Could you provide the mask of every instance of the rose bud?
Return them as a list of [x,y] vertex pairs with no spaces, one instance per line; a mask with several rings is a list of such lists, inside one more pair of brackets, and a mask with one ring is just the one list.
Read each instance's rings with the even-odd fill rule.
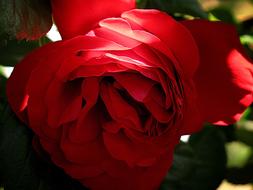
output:
[[[33,130],[41,145],[50,156],[53,162],[73,178],[78,180],[85,186],[93,190],[113,189],[118,190],[151,190],[158,189],[172,162],[174,148],[183,134],[189,134],[200,130],[205,122],[221,124],[228,124],[236,122],[247,107],[252,103],[253,71],[252,65],[244,53],[235,30],[232,26],[217,22],[212,22],[201,20],[178,22],[166,14],[156,10],[141,10],[135,9],[124,12],[116,18],[118,12],[105,19],[107,13],[113,14],[116,6],[110,6],[91,16],[84,13],[79,17],[74,16],[69,20],[64,20],[57,16],[61,9],[72,10],[71,14],[75,14],[75,8],[63,5],[68,2],[54,0],[53,5],[54,15],[60,29],[63,33],[64,40],[46,45],[29,54],[21,63],[16,66],[7,84],[7,93],[10,105],[19,117]],[[87,3],[83,6],[84,10],[91,8],[102,7],[111,1],[94,1],[97,5],[91,4],[90,8]],[[73,33],[68,28],[64,31],[67,23],[76,23]]]
[[135,8],[135,0],[93,0],[88,2],[84,0],[76,0],[72,1],[68,0],[51,0],[51,5],[52,5],[54,21],[56,22],[59,30],[63,38],[69,38],[74,37],[78,35],[87,33],[91,28],[95,27],[100,20],[105,18],[112,17],[120,16],[122,12]]

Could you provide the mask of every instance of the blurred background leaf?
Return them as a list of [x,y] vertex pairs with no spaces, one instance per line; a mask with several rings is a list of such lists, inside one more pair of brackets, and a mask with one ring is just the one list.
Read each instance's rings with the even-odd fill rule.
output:
[[4,185],[4,190],[55,190],[59,189],[64,190],[88,190],[80,184],[68,176],[60,169],[55,166],[50,162],[43,158],[38,158],[38,154],[34,150],[32,147],[32,143],[33,133],[18,120],[15,115],[7,104],[1,103],[0,110],[1,117],[0,120],[0,184]]
[[0,21],[0,28],[3,32],[8,34],[12,37],[16,37],[17,39],[21,39],[34,40],[39,38],[46,34],[50,29],[52,25],[51,11],[50,4],[50,0],[0,0],[0,10],[1,14]]
[[224,134],[217,128],[210,126],[206,126],[202,131],[191,136],[188,143],[182,143],[176,148],[175,152],[173,165],[168,174],[160,190],[186,190],[215,190],[220,184],[225,177],[226,169],[226,159],[225,138]]
[[230,11],[232,10],[226,7],[217,7],[209,11],[209,14],[213,14],[211,15],[215,16],[216,19],[221,20],[228,23],[232,24],[236,24],[237,22],[232,12]]
[[142,8],[146,8],[150,9],[150,8],[154,9],[158,9],[166,12],[170,14],[171,15],[179,14],[182,15],[189,15],[195,17],[203,18],[207,18],[208,15],[207,14],[202,8],[200,4],[197,0],[139,0],[138,3],[138,7]]
[[39,47],[43,44],[50,42],[50,41],[47,37],[43,37],[38,40],[34,41],[19,40],[19,41],[15,39],[8,39],[7,35],[1,35],[0,38],[0,65],[7,66],[15,66],[23,57],[34,49]]

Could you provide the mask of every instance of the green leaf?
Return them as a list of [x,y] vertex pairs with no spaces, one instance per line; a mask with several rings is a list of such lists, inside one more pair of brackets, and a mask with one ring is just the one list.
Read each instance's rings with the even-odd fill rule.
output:
[[247,120],[245,121],[244,121],[240,123],[240,127],[237,128],[235,132],[236,138],[237,136],[238,141],[242,142],[252,147],[253,147],[253,121]]
[[209,12],[218,19],[224,22],[232,24],[236,24],[236,20],[231,10],[232,9],[229,9],[225,7],[218,7],[214,9]]
[[161,10],[166,12],[170,14],[175,14],[190,15],[195,17],[204,18],[208,18],[208,17],[207,13],[204,12],[201,6],[197,0],[142,0],[138,2],[138,6],[141,8],[148,8],[146,9],[152,8]]
[[32,144],[33,133],[18,120],[12,112],[7,104],[2,103],[0,107],[0,115],[1,113],[0,122],[0,182],[2,182],[5,190],[54,190],[58,189],[65,190],[86,190],[83,186],[69,177],[60,169],[53,165],[43,157],[44,160],[40,159],[33,149]]
[[22,40],[20,41],[13,39],[12,40],[8,39],[6,35],[2,35],[1,37],[0,35],[0,61],[1,59],[0,65],[9,66],[15,66],[23,57],[34,49],[39,47],[40,46],[40,42],[47,42],[51,41],[46,37],[43,37],[38,40],[40,41],[28,41]]
[[253,35],[242,35],[241,37],[240,35],[240,40],[242,44],[253,44]]
[[1,32],[9,34],[11,37],[15,37],[18,39],[23,39],[32,40],[37,39],[44,35],[48,32],[52,25],[50,2],[49,0],[0,0],[0,10],[1,14],[0,21]]
[[244,167],[247,163],[249,159],[252,154],[252,150],[251,147],[241,142],[235,141],[226,144],[226,149],[228,158],[227,167],[230,168],[237,167],[235,168],[240,168]]
[[[0,135],[0,153],[1,151],[0,160],[0,175],[4,184],[4,188],[7,190],[16,190],[20,189],[35,190],[39,189],[40,181],[36,172],[32,166],[30,166],[34,164],[35,160],[34,154],[31,147],[31,138],[32,134],[28,129],[18,122],[18,121],[15,117],[11,112],[9,107],[4,107],[1,112]],[[46,188],[46,190],[50,188]]]
[[5,95],[6,84],[7,78],[3,75],[1,66],[0,68],[0,103],[6,101],[6,93]]
[[206,127],[204,130],[198,133],[191,136],[188,143],[182,143],[177,147],[175,152],[173,165],[160,189],[163,190],[168,190],[166,189],[175,190],[205,190],[203,189],[211,190],[215,190],[219,185],[224,178],[226,169],[226,162],[225,139],[223,135],[220,130],[214,127]]
[[34,41],[28,43],[24,41],[11,40],[7,41],[7,39],[5,44],[0,44],[0,55],[1,65],[10,66],[14,66],[28,53],[37,47],[38,47],[38,43]]

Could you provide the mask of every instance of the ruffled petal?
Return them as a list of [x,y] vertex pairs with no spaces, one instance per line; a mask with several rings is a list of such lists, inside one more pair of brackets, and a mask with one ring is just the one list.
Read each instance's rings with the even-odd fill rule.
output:
[[[63,130],[63,134],[60,145],[66,159],[67,160],[73,163],[88,166],[93,166],[99,163],[108,157],[109,154],[107,152],[105,148],[101,134],[100,132],[100,136],[98,136],[92,141],[87,141],[83,143],[76,143],[72,141],[71,140],[68,136],[71,131],[67,128],[68,126]],[[97,125],[95,121],[89,120],[91,121],[87,121],[83,127],[87,129],[86,130],[88,133],[90,129],[92,124]],[[89,126],[84,126],[87,125]],[[75,126],[70,126],[73,127]]]
[[67,160],[66,159],[64,154],[61,150],[59,145],[51,142],[46,139],[40,138],[40,142],[42,146],[50,155],[53,162],[58,166],[64,168],[65,172],[72,177],[77,179],[81,179],[87,177],[93,177],[101,174],[103,171],[100,165],[98,164],[93,164],[91,163],[98,161],[95,159],[100,158],[104,158],[104,154],[103,156],[101,156],[102,152],[100,150],[100,155],[96,157],[94,151],[93,152],[92,154],[88,154],[88,156],[85,153],[87,152],[81,152],[85,150],[90,152],[90,149],[99,148],[99,143],[97,142],[98,143],[89,144],[89,146],[83,146],[72,144],[67,142],[67,139],[65,139],[61,146],[63,147],[66,152],[68,152],[71,147],[73,151],[69,153],[73,154],[70,158],[74,158],[79,154],[78,156],[82,155],[86,155],[85,157],[87,162],[87,164],[83,164],[71,162]]
[[147,78],[146,78],[139,74],[131,73],[121,73],[119,74],[115,74],[113,75],[116,80],[120,83],[134,99],[140,102],[143,102],[149,92],[155,84],[155,82]]
[[161,52],[167,56],[170,60],[172,60],[175,65],[178,65],[178,62],[174,54],[158,36],[149,31],[144,30],[141,27],[141,25],[136,28],[136,25],[134,28],[133,24],[137,25],[131,21],[125,20],[127,19],[117,18],[109,18],[103,20],[99,22],[99,26],[108,31],[116,33],[119,35],[123,36],[123,38],[127,37],[128,39],[137,41],[147,45]]
[[74,127],[70,127],[68,134],[68,138],[69,138],[71,142],[84,144],[90,141],[92,141],[96,140],[99,135],[101,131],[101,124],[99,116],[101,111],[100,106],[99,108],[96,104],[98,98],[99,92],[99,80],[95,78],[88,78],[83,80],[82,87],[83,107],[78,119],[77,118],[77,122]]
[[105,132],[103,133],[103,137],[105,145],[112,156],[113,158],[124,161],[131,167],[133,167],[137,165],[140,166],[150,166],[154,164],[157,160],[161,154],[165,153],[166,149],[165,148],[160,146],[156,146],[153,144],[136,143],[129,138],[121,131],[120,132],[116,134],[108,133],[110,132]]
[[[27,82],[27,92],[29,95],[28,109],[29,121],[29,126],[34,130],[42,128],[43,129],[42,125],[46,122],[47,112],[46,107],[44,99],[45,99],[45,94],[48,88],[50,83],[53,79],[56,72],[59,67],[61,62],[63,62],[64,58],[63,56],[61,57],[55,57],[55,53],[62,50],[62,46],[60,43],[60,46],[54,47],[56,48],[48,52],[49,48],[39,59],[39,62],[37,66],[33,71],[30,76],[29,80]],[[35,61],[39,58],[33,56],[33,61]]]
[[113,88],[111,84],[102,83],[101,86],[101,90],[100,94],[102,99],[103,100],[106,107],[112,118],[120,123],[124,124],[129,127],[135,129],[139,131],[142,131],[140,117],[139,119],[138,114],[136,110],[127,102],[123,99],[117,91],[117,90]]
[[190,30],[199,48],[201,60],[200,65],[194,77],[194,81],[196,85],[196,89],[198,94],[198,102],[201,113],[203,113],[206,121],[218,124],[228,124],[236,122],[240,117],[246,107],[252,103],[253,81],[253,70],[252,65],[244,53],[237,34],[235,30],[232,26],[219,22],[213,22],[202,20],[196,20],[192,21],[185,21],[181,23]]
[[122,18],[127,19],[131,23],[137,24],[147,31],[153,34],[166,44],[173,53],[179,62],[180,66],[184,72],[185,76],[192,76],[196,70],[198,66],[199,61],[199,57],[196,45],[193,38],[188,30],[182,25],[178,22],[173,19],[165,13],[155,10],[140,10],[136,9],[122,13]]
[[48,124],[52,127],[58,127],[62,124],[73,121],[77,119],[80,113],[82,104],[81,89],[81,80],[71,81],[66,82],[64,83],[58,79],[54,79],[49,85],[44,99],[46,103],[45,103],[47,110]]

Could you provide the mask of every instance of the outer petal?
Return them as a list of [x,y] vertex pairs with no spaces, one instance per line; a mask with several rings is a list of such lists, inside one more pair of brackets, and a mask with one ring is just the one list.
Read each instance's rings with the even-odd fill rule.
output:
[[47,52],[50,52],[61,44],[61,42],[57,42],[55,43],[51,43],[44,46],[35,50],[23,59],[20,63],[16,65],[14,70],[10,78],[8,79],[6,92],[7,94],[8,100],[13,110],[19,117],[22,121],[26,120],[24,111],[27,105],[28,99],[29,97],[27,91],[27,83],[33,70],[37,67],[39,60],[38,62],[36,58],[40,58],[48,54]]
[[77,0],[73,1],[67,0],[51,0],[53,12],[53,16],[57,26],[61,34],[64,39],[71,38],[78,35],[84,34],[91,30],[100,20],[105,18],[112,17],[120,16],[122,12],[135,8],[135,0],[91,0],[93,1]]
[[191,32],[196,41],[200,52],[201,62],[194,78],[199,97],[198,98],[200,108],[202,113],[204,113],[206,121],[218,124],[228,124],[233,123],[239,119],[246,107],[250,105],[252,101],[253,83],[253,69],[252,65],[245,55],[236,32],[232,26],[224,24],[220,22],[213,22],[201,20],[196,20],[194,21],[186,21],[182,22]]
[[[108,171],[108,174],[103,174],[93,178],[87,178],[81,181],[84,185],[92,189],[101,190],[107,189],[114,190],[154,190],[158,189],[172,162],[172,159],[174,147],[175,144],[172,143],[167,152],[161,156],[157,162],[153,166],[147,167],[135,167],[131,168],[126,166],[123,162],[113,162],[109,163],[109,162],[105,163],[105,170]],[[174,141],[176,142],[179,140],[175,137]]]

